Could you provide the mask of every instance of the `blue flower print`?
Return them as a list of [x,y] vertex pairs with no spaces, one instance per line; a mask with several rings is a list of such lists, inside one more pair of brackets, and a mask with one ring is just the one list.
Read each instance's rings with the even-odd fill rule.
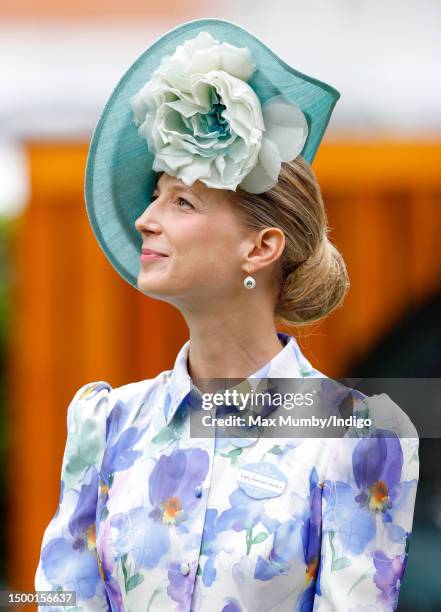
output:
[[191,520],[191,514],[197,507],[201,500],[194,495],[194,489],[205,479],[209,465],[208,455],[206,451],[195,448],[191,449],[177,449],[169,455],[161,455],[151,473],[148,484],[150,508],[138,507],[111,517],[111,525],[119,531],[115,539],[115,549],[119,559],[130,552],[136,569],[142,568],[149,569],[156,567],[163,556],[170,550],[170,528],[190,530],[183,524]]
[[407,562],[407,553],[389,558],[383,551],[379,550],[374,552],[373,562],[376,569],[373,580],[381,592],[378,599],[384,604],[391,606],[391,609],[396,609],[398,602],[398,598],[399,590]]
[[193,584],[197,566],[197,562],[192,561],[189,565],[191,569],[187,575],[183,575],[180,568],[181,566],[181,562],[174,560],[168,564],[168,575],[169,583],[167,587],[167,592],[173,601],[177,602],[178,606],[175,608],[176,612],[187,612],[190,608]]
[[98,475],[95,468],[92,468],[90,483],[82,485],[75,507],[68,524],[68,534],[64,537],[53,538],[42,550],[41,557],[42,565],[48,580],[54,587],[61,586],[66,590],[75,590],[79,598],[88,599],[93,597],[101,580],[95,549],[96,534],[95,529],[95,511],[97,499],[98,483]]

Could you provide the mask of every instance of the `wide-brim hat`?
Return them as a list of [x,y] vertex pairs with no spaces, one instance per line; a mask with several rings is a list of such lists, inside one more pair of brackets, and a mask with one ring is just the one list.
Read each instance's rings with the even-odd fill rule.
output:
[[325,83],[301,73],[287,64],[275,54],[260,40],[243,28],[231,22],[220,19],[209,18],[194,20],[183,24],[167,32],[148,47],[128,69],[117,84],[103,110],[93,133],[87,160],[85,183],[85,197],[88,216],[97,239],[106,256],[120,275],[136,289],[140,267],[142,237],[134,225],[136,220],[148,206],[156,183],[157,173],[154,169],[155,154],[150,150],[146,139],[140,137],[131,106],[131,100],[151,78],[165,56],[172,55],[178,46],[202,32],[207,32],[217,40],[240,48],[247,47],[257,68],[248,82],[262,103],[280,95],[300,108],[307,122],[307,137],[300,155],[309,163],[313,161],[334,107],[340,95],[337,90]]

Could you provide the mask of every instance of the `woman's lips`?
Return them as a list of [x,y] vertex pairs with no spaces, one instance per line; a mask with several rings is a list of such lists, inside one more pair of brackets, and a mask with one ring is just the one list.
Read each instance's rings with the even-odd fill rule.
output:
[[141,261],[150,261],[158,259],[167,257],[166,255],[158,254],[160,253],[148,252],[142,252],[140,257]]

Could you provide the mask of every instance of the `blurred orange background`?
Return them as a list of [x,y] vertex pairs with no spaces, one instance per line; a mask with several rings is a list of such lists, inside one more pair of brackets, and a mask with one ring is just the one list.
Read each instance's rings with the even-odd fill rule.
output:
[[[178,351],[187,338],[187,329],[181,315],[169,305],[147,298],[127,284],[109,264],[94,238],[86,213],[83,194],[84,171],[90,132],[57,136],[25,135],[20,139],[28,164],[28,198],[22,211],[14,217],[8,251],[14,271],[10,286],[11,317],[6,368],[8,453],[8,587],[31,592],[44,529],[56,511],[60,490],[61,461],[66,438],[66,408],[75,391],[88,381],[107,380],[113,387],[156,376],[160,371],[172,368]],[[305,353],[313,365],[330,376],[346,376],[355,362],[361,362],[383,337],[387,336],[409,312],[416,312],[441,291],[441,259],[438,254],[441,223],[441,139],[425,132],[391,134],[380,126],[369,135],[350,127],[343,115],[322,144],[313,165],[322,190],[331,229],[330,238],[344,255],[352,286],[343,306],[323,322],[295,332]],[[18,4],[4,1],[0,6],[3,29],[14,28],[23,20],[29,25],[61,20],[66,24],[88,19],[123,20],[121,27],[137,17],[160,33],[187,19],[206,16],[206,7],[196,0],[184,4],[169,0],[158,3],[137,0],[57,3],[47,0],[36,4],[28,0]],[[214,14],[243,24],[243,13],[228,4]],[[280,3],[281,37],[290,38],[290,31],[283,26],[283,13],[289,9]],[[259,4],[262,13],[268,10],[265,3]],[[153,38],[146,34],[145,47]]]

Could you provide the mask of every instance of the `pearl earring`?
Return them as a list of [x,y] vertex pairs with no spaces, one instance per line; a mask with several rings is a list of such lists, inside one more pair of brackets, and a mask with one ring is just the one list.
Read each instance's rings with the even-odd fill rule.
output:
[[248,275],[244,280],[243,283],[245,288],[248,289],[252,289],[256,286],[256,282],[254,278],[252,276]]

